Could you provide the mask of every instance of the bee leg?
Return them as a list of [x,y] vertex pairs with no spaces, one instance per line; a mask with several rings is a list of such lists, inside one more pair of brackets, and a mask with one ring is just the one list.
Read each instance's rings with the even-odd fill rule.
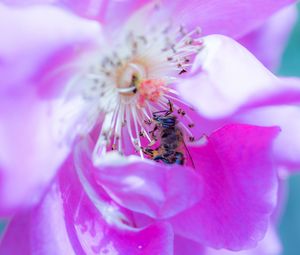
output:
[[176,152],[175,155],[175,162],[174,163],[181,165],[185,164],[184,163],[184,157],[183,153],[179,152]]
[[153,141],[157,141],[157,136],[156,138],[155,132],[157,131],[158,127],[159,126],[155,125],[154,129],[149,132],[151,135],[151,140]]
[[159,162],[160,160],[167,164],[172,164],[172,162],[166,158],[160,155],[159,155],[155,157],[154,156],[153,160]]
[[154,150],[150,148],[142,148],[143,153],[151,157],[152,158],[153,158],[153,154]]
[[168,101],[169,109],[165,116],[167,116],[171,114],[172,112],[173,114],[174,109],[173,104],[169,99]]

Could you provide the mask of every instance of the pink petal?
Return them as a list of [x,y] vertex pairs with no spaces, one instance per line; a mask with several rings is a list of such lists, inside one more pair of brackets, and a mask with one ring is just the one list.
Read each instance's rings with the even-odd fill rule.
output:
[[1,124],[0,131],[0,138],[1,142],[0,151],[1,178],[0,195],[0,213],[9,213],[18,206],[31,204],[37,202],[45,187],[51,179],[62,162],[68,153],[69,148],[60,144],[54,139],[51,120],[49,113],[50,103],[45,101],[38,101],[33,93],[20,90],[20,95],[14,97],[14,100],[7,98],[2,99],[0,110],[0,120]]
[[105,6],[107,5],[108,0],[54,0],[2,0],[5,4],[19,7],[33,5],[50,4],[59,6],[70,10],[84,17],[97,19],[102,17],[105,10]]
[[167,10],[166,11],[173,18],[175,23],[186,25],[191,28],[198,26],[202,28],[204,34],[213,34],[215,33],[222,34],[237,38],[251,31],[265,22],[272,14],[288,4],[296,2],[293,0],[275,0],[277,1],[269,0],[242,0],[244,1],[236,0],[219,1],[213,0],[192,0],[188,1],[180,0],[175,1],[169,0],[164,0],[161,7]]
[[[1,142],[0,149],[0,214],[12,213],[17,206],[31,204],[37,202],[47,183],[51,180],[59,166],[68,154],[69,148],[62,146],[62,142],[54,138],[53,116],[51,112],[54,102],[45,99],[47,92],[52,90],[48,87],[44,88],[36,79],[37,75],[45,76],[48,70],[43,70],[43,65],[51,63],[55,64],[52,59],[55,54],[66,48],[72,48],[88,41],[99,32],[99,27],[92,23],[77,18],[54,7],[39,6],[16,9],[10,8],[0,4],[0,30],[5,34],[0,44],[0,120],[1,124],[0,131]],[[56,84],[47,84],[51,86],[56,86]],[[19,42],[22,37],[22,43]]]
[[[271,0],[249,0],[245,1],[231,0],[227,1],[205,0],[192,0],[188,1],[178,0],[164,0],[160,2],[162,14],[166,20],[172,20],[172,24],[181,25],[185,25],[190,29],[194,29],[197,27],[201,27],[205,35],[215,33],[227,35],[234,37],[240,37],[248,33],[261,25],[274,13],[290,3],[294,3],[296,0],[278,0],[275,2]],[[86,0],[82,2],[78,0],[69,5],[70,0],[66,0],[68,8],[73,8],[82,15],[94,18],[98,18],[107,26],[116,28],[122,26],[130,16],[136,13],[136,11],[155,1],[145,0],[101,1],[101,0],[96,1]],[[159,23],[160,19],[153,18]]]
[[[0,29],[5,36],[1,38],[0,51],[0,83],[5,85],[12,84],[17,84],[22,85],[25,81],[36,77],[47,62],[52,59],[54,55],[64,50],[68,47],[74,51],[78,47],[90,42],[94,42],[100,31],[97,23],[81,19],[55,7],[39,5],[20,8],[15,8],[7,7],[0,3]],[[47,75],[50,70],[45,70]],[[21,37],[22,43],[19,42]]]
[[65,224],[62,200],[59,196],[56,185],[51,188],[49,192],[37,209],[33,209],[25,215],[16,216],[9,225],[1,243],[0,250],[0,254],[31,255],[35,255],[66,254],[71,255],[76,254],[73,249],[70,242]]
[[297,9],[296,5],[292,5],[284,8],[276,13],[265,23],[262,26],[243,37],[239,39],[240,43],[242,44],[249,50],[269,69],[274,70],[278,68],[282,55],[290,35],[292,29],[297,19]]
[[44,4],[55,3],[60,1],[62,0],[2,0],[3,3],[7,5],[24,6],[26,6],[34,4]]
[[174,239],[174,255],[201,255],[205,254],[203,246],[202,246],[198,243],[193,241],[176,235]]
[[[177,85],[177,89],[182,97],[187,101],[195,106],[199,113],[209,118],[221,118],[232,114],[243,107],[260,102],[262,105],[264,100],[271,104],[290,101],[294,102],[300,100],[300,89],[299,82],[279,80],[270,72],[249,52],[243,47],[228,37],[217,35],[204,37],[204,50],[200,52],[195,61],[192,72],[193,76],[183,80]],[[274,102],[270,101],[272,97]]]
[[[211,34],[215,33],[227,35],[234,37],[239,37],[248,33],[261,25],[274,13],[287,5],[295,2],[295,0],[278,0],[275,2],[271,0],[251,0],[244,1],[232,0],[228,1],[202,0],[194,0],[188,1],[178,0],[174,1],[170,0],[165,0],[160,3],[166,19],[172,19],[176,14],[176,18],[172,23],[186,25],[191,28],[195,28],[199,26],[203,29],[204,34]],[[126,0],[122,1],[94,0],[46,0],[46,2],[41,0],[29,0],[25,1],[15,0],[6,0],[6,3],[13,4],[29,4],[42,2],[56,4],[64,6],[76,12],[81,16],[100,20],[106,24],[114,27],[121,26],[125,21],[129,17],[136,11],[152,1],[148,0]]]
[[107,25],[112,26],[112,23],[119,26],[130,16],[137,10],[147,3],[151,2],[151,0],[124,0],[120,1],[100,0],[4,0],[5,4],[16,6],[25,6],[37,4],[50,4],[62,7],[76,13],[81,16],[86,18],[99,20]]
[[29,235],[30,229],[29,231],[30,222],[28,213],[23,215],[20,215],[16,217],[9,223],[9,227],[5,230],[5,233],[3,237],[1,235],[0,246],[0,254],[31,255],[29,244],[30,240]]
[[254,108],[247,111],[244,111],[239,114],[233,117],[233,121],[265,126],[276,125],[280,126],[282,131],[278,137],[275,141],[274,146],[275,160],[280,164],[287,167],[291,170],[299,170],[300,164],[300,157],[299,159],[300,151],[300,136],[299,132],[300,128],[300,111],[299,106],[287,105],[277,105],[279,106],[274,106]]
[[[24,244],[24,251],[28,251],[30,255],[71,254],[126,254],[147,255],[158,254],[173,255],[173,236],[171,228],[166,224],[156,224],[143,229],[135,229],[131,230],[119,229],[105,222],[95,207],[87,197],[82,188],[81,184],[74,175],[74,171],[70,172],[66,167],[60,177],[60,184],[55,183],[49,191],[42,202],[36,209],[32,209],[25,217],[16,217],[9,226],[0,247],[0,251],[9,251],[5,254],[14,254],[19,255],[23,254],[16,244],[16,237],[19,237],[18,242]],[[23,235],[18,236],[18,233],[23,233]]]
[[[64,169],[59,176],[60,188],[64,206],[66,223],[73,246],[76,250],[81,249],[84,254],[97,254],[106,253],[147,255],[160,254],[173,255],[173,232],[169,225],[165,223],[161,223],[153,224],[145,228],[137,228],[133,227],[134,223],[131,220],[129,212],[114,204],[109,197],[102,196],[101,187],[97,187],[99,192],[92,197],[87,185],[80,176],[78,180],[78,170],[74,170],[79,166],[74,166],[71,158],[65,165]],[[122,214],[127,217],[126,221],[128,225],[124,225],[124,221],[118,217]],[[119,229],[119,225],[113,224],[117,221],[123,226]]]
[[56,0],[57,4],[67,8],[75,12],[83,17],[100,20],[103,20],[103,16],[105,15],[106,9],[109,2],[113,2],[115,1],[105,0]]
[[105,26],[117,28],[122,26],[126,21],[128,19],[137,12],[137,11],[153,1],[149,0],[125,0],[121,1],[108,1],[104,15],[102,20],[105,25]]
[[277,187],[277,176],[270,157],[270,149],[272,141],[278,133],[278,128],[267,128],[244,125],[229,125],[213,133],[202,147],[198,147],[190,148],[198,173],[203,178],[205,185],[202,200],[195,206],[176,216],[171,219],[176,233],[190,239],[215,248],[223,248],[233,250],[239,250],[254,247],[264,237],[271,214],[274,209],[276,203]]
[[[136,228],[132,226],[135,225],[130,216],[130,212],[119,207],[108,197],[102,196],[104,195],[101,191],[101,187],[97,188],[98,193],[93,198],[87,185],[79,175],[78,169],[75,171],[72,159],[70,159],[65,166],[59,177],[60,188],[64,206],[66,223],[73,246],[76,250],[77,254],[79,249],[85,254],[99,254],[104,253],[111,254],[130,254],[145,255],[160,254],[173,255],[173,232],[169,225],[165,223],[152,224],[145,228]],[[119,216],[122,214],[127,217],[126,221],[128,225],[124,225]],[[122,225],[121,229],[116,223],[117,220]]]
[[86,151],[79,154],[77,157],[81,157],[79,164],[86,171],[92,173],[92,179],[96,180],[97,185],[103,188],[115,202],[126,208],[135,212],[142,213],[154,218],[165,218],[170,217],[194,205],[201,199],[202,191],[202,179],[190,168],[185,169],[181,166],[175,165],[171,167],[148,160],[144,160],[136,156],[125,157],[121,156],[117,153],[110,153],[104,158],[102,163],[95,168],[92,163],[89,157],[90,153]]
[[268,230],[264,239],[260,242],[256,248],[244,251],[237,252],[233,252],[226,250],[221,250],[207,249],[205,255],[277,255],[281,254],[282,250],[282,249],[279,238],[276,233],[275,227],[273,226],[269,226]]

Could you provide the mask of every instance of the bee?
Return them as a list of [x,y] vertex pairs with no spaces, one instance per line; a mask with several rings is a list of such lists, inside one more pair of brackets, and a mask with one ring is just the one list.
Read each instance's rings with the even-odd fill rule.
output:
[[[184,135],[182,131],[178,126],[178,121],[177,117],[173,113],[173,105],[169,100],[169,109],[161,111],[154,112],[152,119],[155,125],[153,130],[149,132],[154,143],[160,139],[160,144],[157,148],[153,149],[151,148],[153,144],[151,143],[147,147],[143,149],[144,154],[148,156],[155,161],[161,161],[167,164],[174,164],[183,165],[186,163],[187,155],[189,157],[192,165],[194,168],[194,165],[184,140]],[[186,151],[186,156],[185,156],[184,152]]]

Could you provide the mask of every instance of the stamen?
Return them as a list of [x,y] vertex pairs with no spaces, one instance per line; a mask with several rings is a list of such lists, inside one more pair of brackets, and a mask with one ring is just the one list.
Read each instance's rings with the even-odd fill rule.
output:
[[134,125],[136,133],[136,141],[138,146],[138,150],[140,153],[141,158],[145,157],[144,156],[143,153],[141,149],[141,143],[140,139],[138,126],[137,121],[137,115],[136,108],[133,106],[131,106],[131,110],[133,118]]
[[75,77],[69,84],[65,93],[67,101],[74,94],[81,95],[82,100],[86,102],[90,109],[89,114],[85,119],[88,120],[88,125],[84,124],[78,116],[85,116],[85,111],[79,114],[71,108],[67,118],[78,118],[78,127],[82,133],[88,133],[98,123],[101,115],[103,119],[99,134],[93,153],[93,160],[97,161],[111,149],[126,154],[124,132],[126,131],[133,147],[140,156],[145,157],[141,148],[143,143],[155,143],[154,138],[151,134],[155,121],[152,116],[154,111],[165,111],[169,109],[171,100],[174,110],[171,114],[178,116],[179,125],[190,138],[194,137],[190,129],[195,125],[186,111],[177,105],[188,105],[179,98],[180,94],[169,85],[177,82],[179,75],[185,75],[190,69],[196,54],[203,48],[203,42],[198,28],[188,32],[182,25],[177,32],[169,25],[153,28],[143,34],[129,30],[126,34],[110,53],[101,52],[95,56],[105,56],[100,59],[93,57],[90,66]]

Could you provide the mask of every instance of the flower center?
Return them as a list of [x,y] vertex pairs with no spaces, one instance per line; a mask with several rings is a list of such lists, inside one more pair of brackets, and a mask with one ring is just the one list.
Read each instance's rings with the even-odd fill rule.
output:
[[[144,34],[128,30],[117,45],[104,47],[106,51],[96,55],[90,64],[88,70],[84,70],[71,85],[71,92],[76,87],[88,106],[83,114],[89,124],[87,129],[82,126],[82,119],[78,122],[81,132],[88,133],[95,124],[101,122],[100,129],[93,155],[93,161],[98,161],[108,150],[117,150],[121,153],[129,154],[138,153],[144,158],[144,148],[156,144],[152,131],[158,123],[153,117],[153,113],[158,112],[167,113],[172,104],[172,111],[168,115],[176,115],[180,119],[175,121],[187,136],[190,141],[194,140],[193,135],[190,129],[195,125],[183,108],[189,108],[179,99],[179,95],[171,86],[177,82],[178,78],[188,72],[195,56],[204,47],[198,28],[188,33],[181,26],[176,32],[168,26],[160,29],[154,28]],[[128,140],[131,145],[132,149],[129,149]],[[107,53],[108,47],[113,49]]]
[[125,67],[119,68],[122,70],[117,70],[117,76],[116,85],[120,94],[129,95],[135,94],[137,92],[139,85],[141,82],[146,76],[146,72],[145,67],[140,64],[136,63],[128,63]]

